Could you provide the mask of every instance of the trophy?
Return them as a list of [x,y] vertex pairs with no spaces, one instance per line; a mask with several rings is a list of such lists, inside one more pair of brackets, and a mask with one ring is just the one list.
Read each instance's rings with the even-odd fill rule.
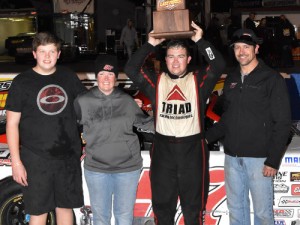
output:
[[153,28],[154,32],[150,34],[152,37],[159,38],[164,38],[168,39],[177,38],[187,38],[192,36],[194,32],[190,30],[190,22],[189,13],[188,9],[185,9],[185,0],[156,0],[156,11],[153,12]]

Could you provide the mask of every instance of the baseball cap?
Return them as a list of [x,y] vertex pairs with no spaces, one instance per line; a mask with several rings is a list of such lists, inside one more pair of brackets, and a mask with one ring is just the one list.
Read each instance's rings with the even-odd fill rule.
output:
[[117,78],[118,74],[118,64],[117,57],[113,55],[100,55],[96,58],[95,63],[95,73],[96,79],[98,74],[100,71],[104,71],[113,72]]
[[248,29],[238,29],[233,35],[230,47],[231,47],[236,43],[241,42],[239,43],[244,43],[250,45],[255,45],[259,44],[259,40],[258,38],[253,31],[254,30]]

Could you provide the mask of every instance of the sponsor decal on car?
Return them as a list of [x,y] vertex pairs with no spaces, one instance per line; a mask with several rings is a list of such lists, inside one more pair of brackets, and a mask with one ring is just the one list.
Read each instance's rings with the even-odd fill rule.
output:
[[281,207],[299,207],[300,205],[300,197],[292,196],[282,196],[279,201],[279,202],[278,206]]
[[8,147],[8,145],[3,143],[0,143],[0,166],[11,166],[11,162],[10,153]]
[[274,225],[286,225],[286,222],[283,220],[275,220]]
[[[300,184],[292,184],[291,189],[291,194],[294,195],[300,195]],[[300,214],[299,217],[300,219]]]
[[274,182],[279,183],[284,183],[288,180],[285,179],[288,177],[288,172],[286,171],[280,171],[275,175],[274,180]]
[[1,115],[5,116],[6,115],[5,110],[3,110],[5,106],[6,100],[8,95],[8,91],[12,83],[12,80],[8,80],[4,81],[0,81],[0,105]]
[[283,160],[283,164],[280,166],[293,167],[300,167],[300,157],[296,156],[285,156]]
[[289,186],[288,186],[284,184],[274,184],[274,192],[277,193],[288,193],[289,189]]
[[294,209],[287,209],[281,208],[283,209],[276,209],[272,210],[274,211],[274,217],[277,218],[292,218],[294,214]]
[[291,223],[291,225],[300,225],[300,220],[298,218],[297,220],[293,220]]
[[300,172],[291,172],[290,175],[290,180],[291,182],[300,181]]

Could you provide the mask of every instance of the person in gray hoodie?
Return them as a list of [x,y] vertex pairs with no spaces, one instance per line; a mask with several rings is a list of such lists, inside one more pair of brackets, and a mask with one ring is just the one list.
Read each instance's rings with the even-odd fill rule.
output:
[[84,173],[88,188],[90,197],[94,225],[111,225],[112,207],[116,224],[128,225],[132,225],[133,219],[133,212],[137,187],[142,166],[142,158],[140,152],[140,145],[138,137],[133,130],[133,126],[147,130],[154,131],[153,119],[144,113],[138,106],[132,97],[116,87],[115,86],[116,80],[118,73],[118,65],[116,57],[107,55],[102,55],[97,58],[95,64],[95,71],[98,86],[93,87],[88,91],[78,96],[75,100],[74,105],[79,124],[83,125],[83,134],[82,136],[86,143],[85,149],[86,155],[84,162]]

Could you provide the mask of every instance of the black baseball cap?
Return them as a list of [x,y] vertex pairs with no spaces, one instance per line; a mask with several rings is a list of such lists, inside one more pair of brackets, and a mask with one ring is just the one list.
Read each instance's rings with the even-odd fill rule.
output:
[[238,29],[233,35],[230,47],[231,47],[236,43],[241,42],[239,43],[244,43],[250,45],[255,45],[259,44],[259,40],[255,33],[250,29]]

